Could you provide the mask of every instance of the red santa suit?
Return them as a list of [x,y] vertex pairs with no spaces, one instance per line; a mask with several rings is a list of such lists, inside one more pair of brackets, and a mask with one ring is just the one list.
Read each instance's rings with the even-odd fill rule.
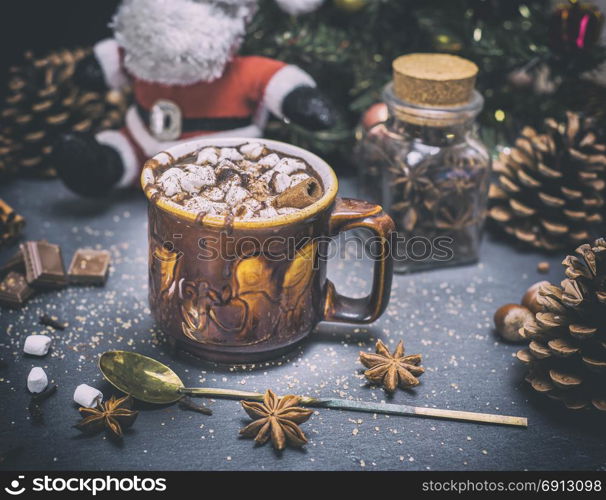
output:
[[112,147],[118,151],[124,164],[124,174],[118,185],[125,187],[136,183],[144,161],[163,150],[196,137],[215,135],[223,137],[261,137],[269,112],[282,118],[282,100],[293,90],[302,85],[315,87],[315,81],[300,68],[272,59],[256,56],[236,56],[227,64],[221,77],[211,81],[202,81],[186,85],[172,85],[143,80],[125,72],[120,46],[113,38],[98,43],[93,50],[102,68],[106,82],[110,88],[121,88],[129,82],[133,90],[134,103],[126,114],[126,126],[119,131],[107,130],[97,134],[96,139],[101,143]]

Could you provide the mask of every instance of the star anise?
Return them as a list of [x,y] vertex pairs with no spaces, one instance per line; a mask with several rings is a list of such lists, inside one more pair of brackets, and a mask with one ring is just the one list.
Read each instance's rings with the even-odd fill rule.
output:
[[447,207],[439,208],[436,214],[435,223],[436,227],[440,229],[451,230],[461,230],[477,222],[474,212],[474,208],[472,204],[463,202],[460,205],[452,207]]
[[258,444],[264,444],[271,438],[273,446],[278,450],[283,450],[287,444],[297,447],[302,446],[307,443],[306,437],[298,425],[308,420],[314,411],[297,406],[301,400],[300,396],[290,395],[279,397],[270,390],[266,390],[262,403],[241,401],[241,405],[246,412],[254,421],[239,431],[243,437],[253,438]]
[[439,194],[430,175],[432,165],[430,161],[426,160],[412,167],[398,157],[388,169],[393,174],[392,184],[397,190],[398,195],[391,207],[392,211],[402,214],[401,220],[406,231],[412,231],[417,224],[420,215],[419,210],[423,207],[430,209],[434,206]]
[[78,409],[84,418],[74,426],[81,431],[90,434],[97,433],[105,429],[109,432],[110,436],[114,438],[122,438],[123,434],[123,429],[130,427],[134,422],[138,415],[138,411],[131,410],[132,404],[132,398],[128,395],[116,400],[114,395],[106,402],[100,402],[96,408],[90,408],[82,407]]
[[374,384],[383,385],[386,391],[391,393],[395,391],[398,386],[403,389],[413,387],[419,384],[419,380],[416,377],[424,373],[424,368],[419,365],[421,361],[421,355],[419,354],[405,356],[403,341],[399,342],[393,354],[390,353],[388,349],[382,341],[378,340],[376,344],[376,354],[371,354],[360,351],[360,361],[368,369],[363,373],[369,381]]

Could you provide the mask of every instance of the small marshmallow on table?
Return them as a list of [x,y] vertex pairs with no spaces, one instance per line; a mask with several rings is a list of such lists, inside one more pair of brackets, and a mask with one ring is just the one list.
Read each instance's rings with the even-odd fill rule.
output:
[[48,353],[50,346],[51,342],[51,338],[45,335],[29,335],[25,340],[23,351],[27,354],[37,356],[44,356]]
[[43,392],[48,385],[48,378],[44,370],[40,367],[34,367],[30,372],[27,379],[27,387],[30,392],[34,394]]
[[96,407],[99,403],[103,401],[103,394],[97,389],[86,384],[80,384],[75,390],[73,398],[76,403],[83,407],[92,408]]

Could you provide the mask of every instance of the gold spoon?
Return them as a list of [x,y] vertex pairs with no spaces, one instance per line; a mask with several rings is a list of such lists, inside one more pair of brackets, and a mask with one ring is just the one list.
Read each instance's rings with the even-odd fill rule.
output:
[[[174,403],[186,395],[192,395],[221,398],[238,399],[262,401],[264,394],[244,391],[216,388],[186,388],[181,380],[169,367],[158,361],[138,353],[126,351],[109,351],[102,354],[99,360],[99,367],[104,376],[114,387],[136,399],[149,403],[162,404]],[[415,416],[496,424],[523,427],[527,427],[527,419],[522,417],[505,416],[470,412],[370,402],[363,402],[339,399],[322,399],[307,397],[301,397],[301,404],[305,406],[346,410],[362,412],[409,416]]]

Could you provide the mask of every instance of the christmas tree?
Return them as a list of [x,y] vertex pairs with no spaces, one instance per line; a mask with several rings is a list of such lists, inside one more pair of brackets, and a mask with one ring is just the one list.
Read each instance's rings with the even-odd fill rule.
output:
[[285,16],[272,0],[263,0],[249,30],[244,52],[262,54],[302,66],[315,77],[319,85],[341,108],[344,118],[334,130],[318,134],[307,134],[293,126],[274,126],[271,133],[284,140],[301,144],[326,154],[341,148],[346,151],[361,113],[380,98],[382,88],[391,78],[391,62],[398,55],[413,52],[443,52],[454,53],[473,60],[480,68],[478,87],[486,99],[485,112],[481,115],[485,130],[498,132],[497,140],[512,139],[522,124],[539,124],[546,116],[563,117],[566,109],[596,109],[595,100],[603,100],[604,91],[583,77],[598,66],[606,56],[604,49],[598,42],[603,20],[601,12],[591,4],[573,1],[554,7],[550,0],[426,0],[421,3],[408,0],[328,0],[315,12],[295,17]]

